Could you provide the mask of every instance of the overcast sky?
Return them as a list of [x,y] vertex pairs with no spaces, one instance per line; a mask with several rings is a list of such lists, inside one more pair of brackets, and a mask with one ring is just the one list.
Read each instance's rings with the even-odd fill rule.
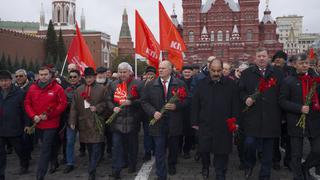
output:
[[[86,18],[86,29],[101,31],[111,35],[111,39],[112,43],[116,43],[118,40],[121,24],[122,13],[124,8],[127,8],[129,19],[129,23],[131,34],[134,39],[134,10],[137,9],[140,13],[155,35],[158,40],[158,0],[76,0],[77,14],[76,14],[78,22],[80,22],[81,10],[83,7]],[[274,18],[285,15],[292,15],[294,14],[304,16],[304,21],[303,28],[304,32],[320,32],[320,15],[319,11],[320,5],[320,0],[270,0],[270,9]],[[41,7],[41,3],[43,3],[47,21],[51,19],[52,13],[52,5],[51,7],[52,0],[0,0],[0,16],[1,20],[22,21],[34,21],[39,22],[39,15]],[[171,15],[173,4],[175,4],[176,13],[180,22],[182,19],[182,8],[181,4],[182,0],[161,0],[167,11]],[[262,16],[265,6],[265,0],[260,0],[260,20]],[[207,0],[203,0],[204,4]]]

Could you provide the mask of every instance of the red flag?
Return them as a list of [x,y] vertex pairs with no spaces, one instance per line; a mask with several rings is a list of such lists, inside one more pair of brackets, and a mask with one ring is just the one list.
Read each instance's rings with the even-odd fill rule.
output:
[[310,59],[314,59],[315,53],[314,54],[314,49],[312,48],[310,48],[309,53],[309,57]]
[[159,9],[160,29],[160,44],[161,50],[166,50],[168,53],[168,57],[170,62],[175,66],[177,70],[181,70],[183,65],[183,52],[186,51],[186,48],[183,40],[176,28],[169,17],[160,1],[159,2]]
[[148,59],[148,64],[158,69],[160,52],[160,47],[158,43],[150,30],[144,21],[141,17],[137,10],[135,12],[135,19],[136,17],[135,26],[135,31],[136,35],[135,40],[135,49],[136,53]]
[[81,73],[82,75],[86,67],[91,67],[95,69],[96,69],[96,66],[92,56],[88,47],[79,29],[77,23],[76,26],[76,36],[73,38],[68,50],[67,57],[68,63],[71,63],[76,64]]

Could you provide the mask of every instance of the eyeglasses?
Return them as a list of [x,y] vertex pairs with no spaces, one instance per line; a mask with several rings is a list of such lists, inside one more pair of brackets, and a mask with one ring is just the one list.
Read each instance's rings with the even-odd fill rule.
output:
[[74,79],[78,78],[78,76],[69,76],[70,79]]
[[17,75],[15,76],[16,78],[20,77],[24,77],[24,75]]

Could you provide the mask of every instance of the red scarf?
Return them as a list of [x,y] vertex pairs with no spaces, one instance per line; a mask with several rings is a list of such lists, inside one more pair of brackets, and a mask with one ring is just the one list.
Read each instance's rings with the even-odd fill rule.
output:
[[127,89],[127,84],[126,82],[122,82],[122,83],[117,84],[117,87],[114,94],[114,102],[120,105],[127,99],[128,90]]

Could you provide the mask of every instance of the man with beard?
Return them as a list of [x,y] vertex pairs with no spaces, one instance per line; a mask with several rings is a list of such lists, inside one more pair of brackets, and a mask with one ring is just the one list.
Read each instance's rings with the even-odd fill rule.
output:
[[[97,75],[96,76],[96,83],[101,85],[106,88],[111,85],[112,81],[111,79],[107,77],[108,72],[107,74],[108,69],[102,66],[100,68],[99,66],[96,70]],[[102,145],[102,151],[101,160],[103,160],[104,159],[105,149],[108,154],[109,157],[112,157],[112,134],[109,127],[105,127],[105,131],[106,143],[104,142]],[[111,115],[112,114],[107,114],[104,116],[108,118]]]
[[192,127],[198,130],[199,138],[199,151],[201,155],[202,163],[202,174],[204,178],[208,178],[209,174],[210,157],[210,153],[214,153],[213,165],[214,163],[216,178],[218,180],[225,180],[228,162],[228,156],[232,151],[232,133],[237,129],[229,129],[227,121],[237,117],[239,112],[239,102],[238,89],[233,80],[223,76],[222,62],[219,60],[213,60],[208,67],[210,75],[205,79],[201,80],[194,92],[194,95],[192,101]]

